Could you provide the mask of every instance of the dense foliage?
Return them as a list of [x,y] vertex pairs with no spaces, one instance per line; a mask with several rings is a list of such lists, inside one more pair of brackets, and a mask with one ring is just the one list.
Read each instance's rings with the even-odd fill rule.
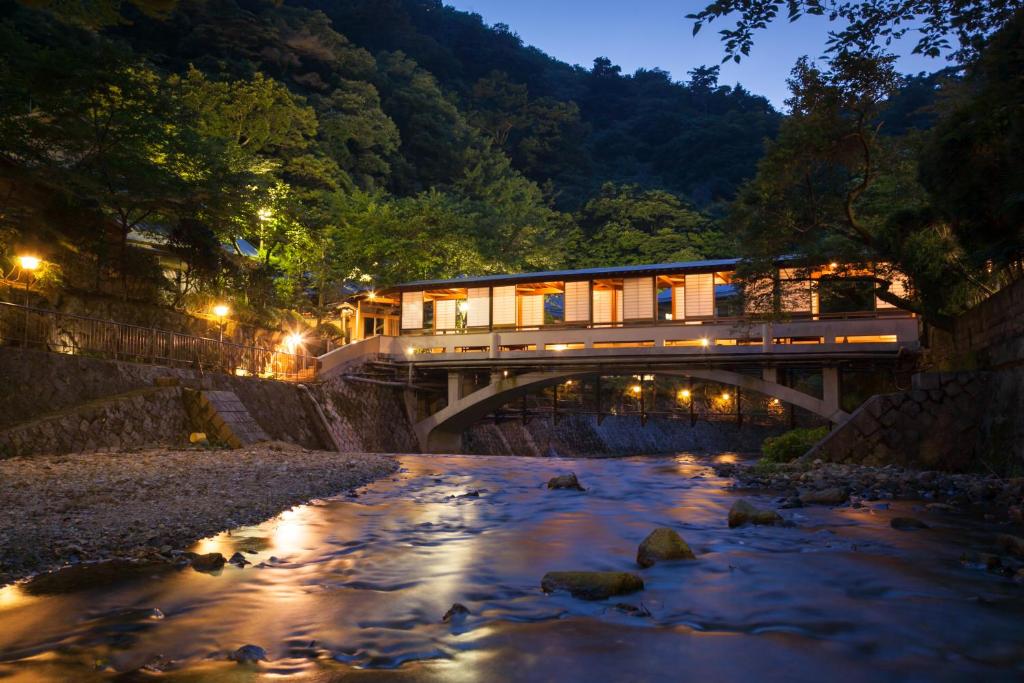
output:
[[[477,15],[459,12],[431,0],[341,1],[202,0],[78,3],[0,0],[0,186],[7,198],[0,216],[0,250],[41,249],[61,270],[65,286],[187,306],[235,292],[238,306],[255,314],[280,306],[322,312],[349,286],[381,285],[416,278],[581,265],[719,256],[733,250],[709,217],[753,171],[763,138],[774,134],[780,117],[763,98],[717,83],[717,68],[697,68],[690,83],[675,83],[658,69],[627,75],[603,57],[591,69],[569,66],[525,45],[505,26],[487,27]],[[174,284],[162,276],[169,252],[183,264]],[[162,250],[134,249],[141,237]],[[594,249],[578,250],[580,238],[594,240]],[[248,259],[242,239],[259,252]]]
[[766,464],[774,464],[791,462],[805,453],[816,443],[828,434],[828,428],[823,426],[814,428],[798,428],[790,430],[778,436],[766,438],[762,445],[762,457],[759,462]]

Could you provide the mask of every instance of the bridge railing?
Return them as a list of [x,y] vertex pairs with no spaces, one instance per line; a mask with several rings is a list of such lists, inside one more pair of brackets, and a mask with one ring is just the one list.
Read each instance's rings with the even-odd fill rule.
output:
[[547,356],[560,358],[639,355],[739,355],[769,353],[784,355],[808,355],[815,352],[894,352],[901,348],[916,348],[918,344],[917,318],[908,317],[873,317],[837,318],[783,322],[757,322],[745,319],[701,325],[665,324],[628,325],[619,327],[543,327],[530,330],[499,330],[459,334],[405,335],[394,339],[403,359],[418,363],[479,358],[496,359],[527,359]]
[[55,352],[178,367],[192,367],[203,370],[289,381],[306,381],[315,377],[317,365],[315,357],[207,338],[20,305],[0,301],[0,345],[18,346]]

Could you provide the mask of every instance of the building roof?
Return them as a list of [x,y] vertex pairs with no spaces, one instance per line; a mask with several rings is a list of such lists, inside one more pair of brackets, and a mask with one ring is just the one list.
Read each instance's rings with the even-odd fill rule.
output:
[[535,282],[557,280],[555,281],[610,277],[633,276],[645,274],[670,274],[712,272],[722,269],[733,269],[740,262],[739,258],[698,261],[603,267],[569,270],[546,271],[515,274],[496,274],[445,279],[415,281],[401,284],[392,288],[400,291],[430,288],[449,288],[498,284],[509,284]]

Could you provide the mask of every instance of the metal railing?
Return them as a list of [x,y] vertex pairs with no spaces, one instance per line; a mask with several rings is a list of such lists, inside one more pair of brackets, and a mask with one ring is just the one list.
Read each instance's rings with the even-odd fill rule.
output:
[[315,357],[183,334],[175,332],[68,314],[0,301],[0,345],[18,346],[62,353],[178,367],[190,367],[205,371],[289,381],[308,381],[316,376],[317,361]]

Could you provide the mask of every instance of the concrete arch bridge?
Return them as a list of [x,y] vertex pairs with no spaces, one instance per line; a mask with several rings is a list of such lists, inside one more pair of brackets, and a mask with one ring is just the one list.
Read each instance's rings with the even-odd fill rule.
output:
[[[916,319],[908,318],[759,323],[753,331],[760,343],[734,344],[739,335],[735,323],[718,325],[580,329],[576,330],[537,330],[482,334],[374,336],[321,357],[321,378],[328,377],[362,359],[385,360],[397,369],[406,389],[406,406],[423,452],[459,452],[464,430],[516,399],[568,380],[602,376],[648,375],[684,377],[715,382],[771,397],[839,424],[849,416],[840,407],[840,369],[863,367],[895,367],[904,355],[917,349]],[[780,382],[780,370],[792,367],[821,370],[822,396],[810,395]],[[809,339],[814,332],[816,343],[786,343],[793,338]],[[420,389],[430,383],[435,398],[431,401]],[[680,337],[685,343],[670,343]],[[751,335],[749,325],[742,334]]]

